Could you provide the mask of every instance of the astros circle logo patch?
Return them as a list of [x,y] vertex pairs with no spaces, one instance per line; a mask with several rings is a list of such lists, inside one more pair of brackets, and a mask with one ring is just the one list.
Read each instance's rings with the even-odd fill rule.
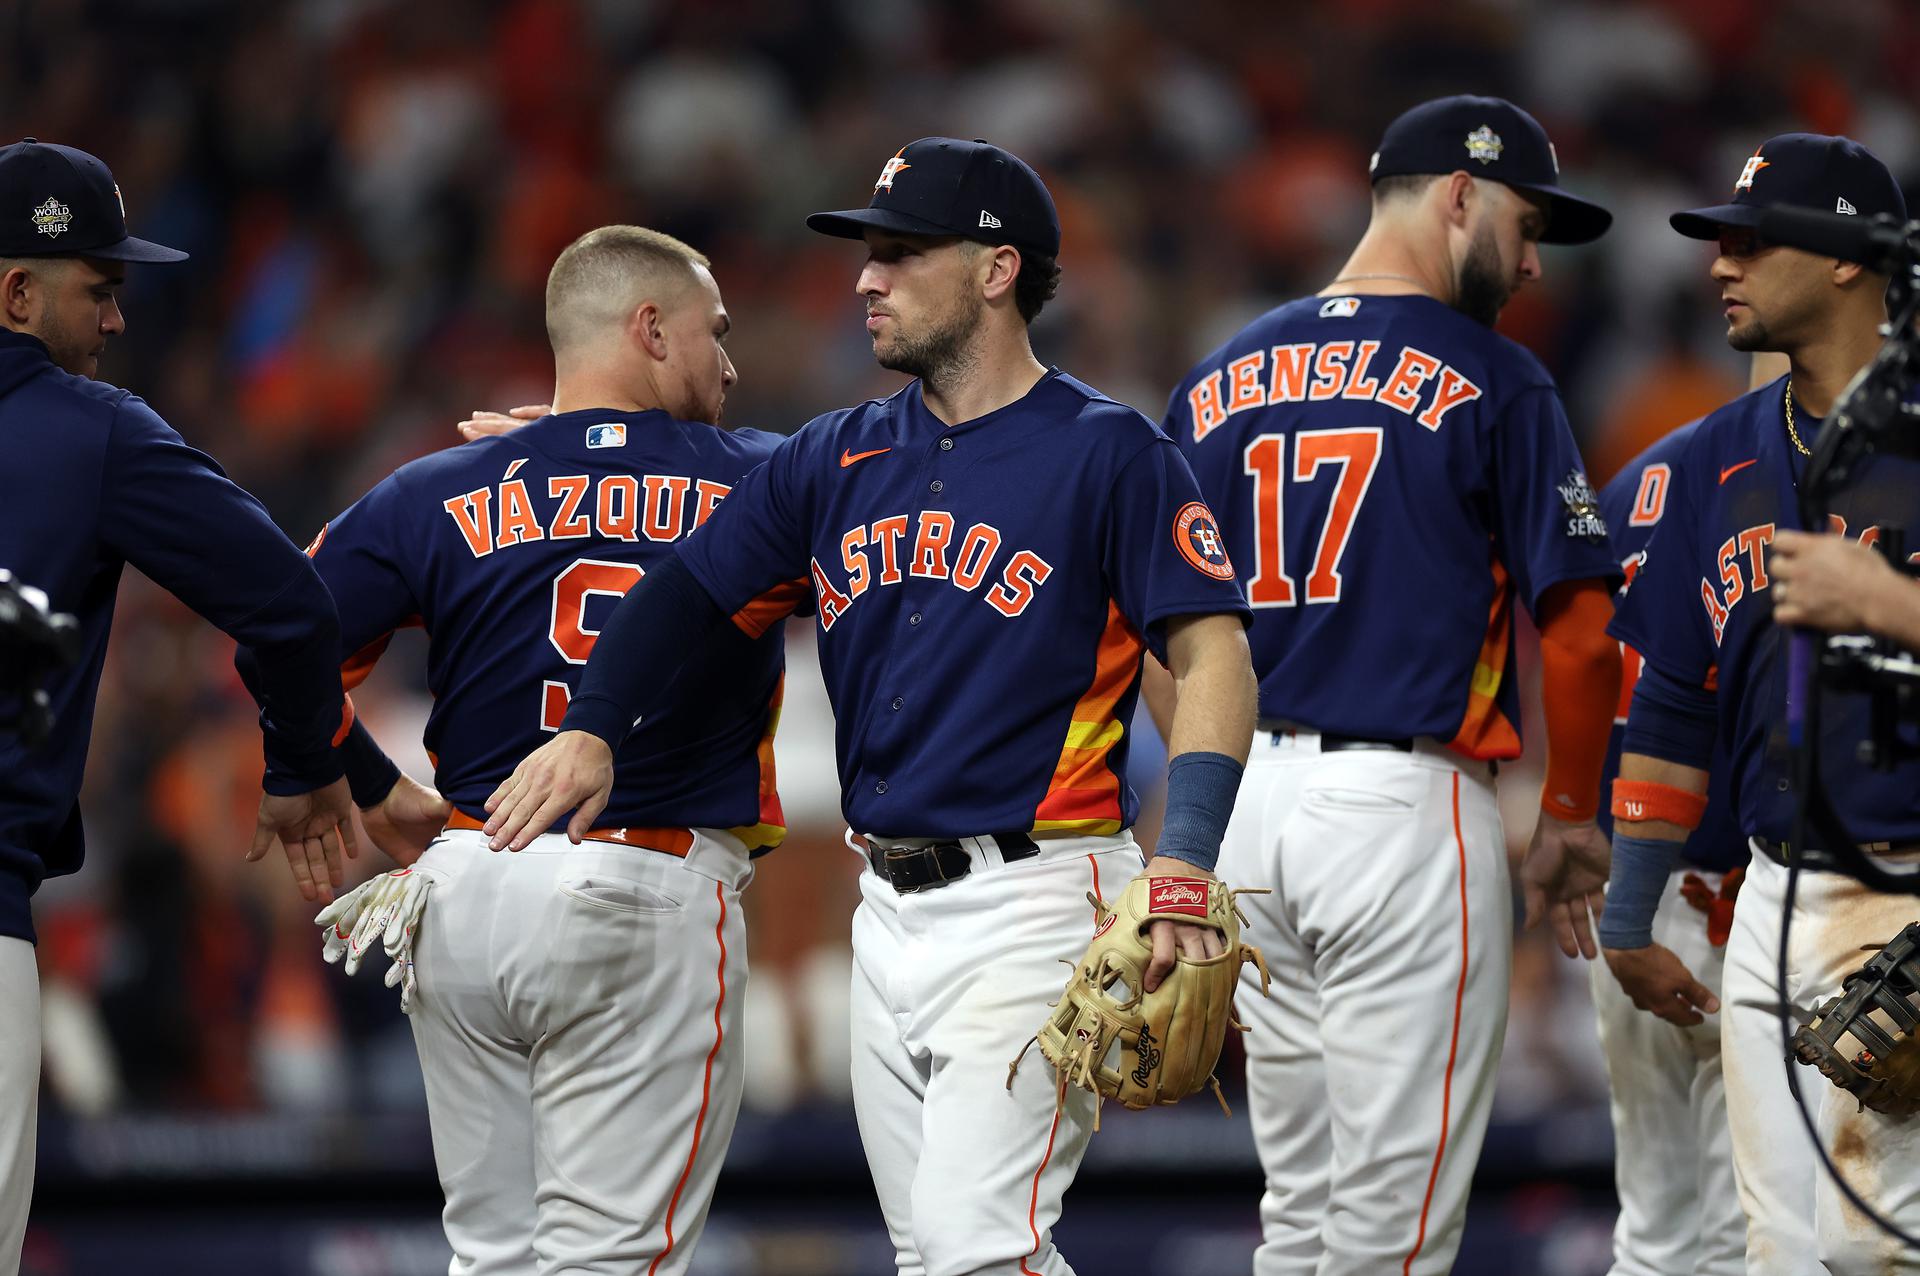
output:
[[1172,529],[1174,542],[1184,557],[1194,568],[1211,577],[1224,581],[1234,579],[1234,570],[1226,551],[1217,523],[1208,507],[1203,502],[1195,501],[1184,505],[1176,515]]

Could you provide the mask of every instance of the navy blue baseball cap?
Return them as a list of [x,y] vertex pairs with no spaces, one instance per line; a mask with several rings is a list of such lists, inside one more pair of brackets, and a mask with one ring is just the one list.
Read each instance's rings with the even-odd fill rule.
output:
[[1407,111],[1389,125],[1370,163],[1370,179],[1375,182],[1392,176],[1446,174],[1458,170],[1548,197],[1548,224],[1540,242],[1579,245],[1599,238],[1613,222],[1611,212],[1560,188],[1557,155],[1542,126],[1528,112],[1498,97],[1460,95],[1425,102]]
[[1061,228],[1053,199],[1036,172],[1016,155],[984,141],[930,136],[907,144],[883,165],[868,208],[810,214],[807,227],[827,235],[858,240],[869,227],[916,235],[957,236],[990,244],[1009,244],[1050,258],[1059,255]]
[[1718,238],[1721,226],[1756,227],[1765,208],[1782,205],[1866,217],[1888,212],[1904,223],[1907,215],[1901,188],[1887,167],[1865,147],[1845,137],[1791,132],[1768,139],[1747,159],[1735,183],[1730,203],[1672,213],[1670,223],[1680,234],[1705,241]]
[[128,235],[124,204],[109,169],[97,158],[79,149],[28,139],[0,148],[0,257],[85,256],[135,262],[174,262],[186,259],[189,254]]

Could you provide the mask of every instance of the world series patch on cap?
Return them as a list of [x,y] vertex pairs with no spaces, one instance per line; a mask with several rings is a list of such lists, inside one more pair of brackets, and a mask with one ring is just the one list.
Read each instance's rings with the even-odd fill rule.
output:
[[98,158],[79,149],[28,139],[0,148],[0,257],[90,256],[112,260],[159,263],[186,260],[188,253],[128,235],[124,202],[110,171]]
[[1502,98],[1462,95],[1428,101],[1405,112],[1388,126],[1369,166],[1373,182],[1392,176],[1444,174],[1458,170],[1547,197],[1548,224],[1540,242],[1567,244],[1587,243],[1600,237],[1611,225],[1612,215],[1607,210],[1560,188],[1558,157],[1543,127],[1529,113]]
[[1743,163],[1727,203],[1672,213],[1669,223],[1682,235],[1707,241],[1718,237],[1722,226],[1758,227],[1764,209],[1780,206],[1806,208],[1834,214],[1869,218],[1885,212],[1904,222],[1907,215],[1902,191],[1887,166],[1865,147],[1847,137],[1790,132],[1766,140]]

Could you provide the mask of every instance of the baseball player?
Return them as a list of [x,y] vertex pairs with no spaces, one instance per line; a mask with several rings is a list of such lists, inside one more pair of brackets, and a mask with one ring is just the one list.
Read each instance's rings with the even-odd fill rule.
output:
[[17,1272],[33,1179],[40,1052],[40,1010],[30,900],[42,879],[79,869],[85,842],[78,803],[95,701],[122,567],[130,563],[224,631],[261,649],[264,742],[271,771],[251,859],[281,839],[299,870],[338,883],[340,849],[354,850],[349,798],[331,747],[346,710],[334,657],[338,631],[333,605],[310,565],[252,497],[228,480],[213,459],[191,448],[142,399],[93,379],[101,350],[126,327],[116,297],[128,262],[175,262],[186,254],[128,235],[119,191],[104,163],[82,151],[29,139],[0,149],[0,446],[0,565],[79,624],[80,658],[49,677],[52,735],[31,750],[13,728],[0,729],[0,1032],[0,1275]]
[[[651,572],[610,621],[560,733],[489,800],[492,845],[519,847],[577,804],[570,833],[596,818],[611,778],[606,761],[688,652],[733,626],[758,633],[757,598],[796,573],[812,579],[823,674],[833,704],[844,813],[870,866],[853,929],[853,1087],[858,1124],[901,1273],[1069,1274],[1049,1235],[1092,1128],[1094,1096],[1077,1090],[1061,1101],[1046,1068],[1007,1069],[1040,1024],[1093,931],[1088,891],[1110,897],[1143,867],[1130,830],[1138,804],[1124,777],[1143,652],[1167,661],[1184,694],[1173,727],[1166,826],[1149,874],[1206,880],[1233,798],[1255,712],[1239,588],[1215,524],[1178,452],[1149,420],[1032,356],[1027,325],[1054,291],[1061,232],[1050,193],[1024,161],[985,142],[933,137],[912,142],[884,162],[869,208],[811,216],[814,230],[867,242],[858,284],[877,361],[915,377],[896,395],[818,417],[779,447],[672,561]],[[1157,987],[1176,954],[1213,955],[1219,937],[1196,926],[1154,922],[1158,954],[1143,981]],[[634,624],[643,610],[674,623]]]
[[[1745,1271],[1746,1225],[1734,1181],[1721,1062],[1720,1021],[1685,1005],[1638,1008],[1600,962],[1588,965],[1601,1045],[1608,1069],[1619,1215],[1614,1232],[1612,1276],[1736,1276]],[[1716,1014],[1725,952],[1748,852],[1723,793],[1714,793],[1698,827],[1688,836],[1658,903],[1652,931],[1697,976],[1702,1010]],[[1601,492],[1602,513],[1629,586],[1649,539],[1666,509],[1678,456],[1699,425],[1694,421],[1674,431],[1631,461]],[[1605,793],[1618,772],[1622,735],[1640,661],[1633,649],[1623,647],[1624,676],[1602,784]],[[1602,808],[1599,825],[1611,837],[1612,813]],[[1724,761],[1716,756],[1715,771],[1724,775]]]
[[[771,754],[783,678],[781,633],[719,632],[619,748],[610,798],[577,843],[556,835],[530,839],[518,857],[486,854],[482,804],[518,760],[559,727],[613,604],[709,518],[731,490],[772,452],[779,435],[716,429],[735,372],[723,344],[731,323],[704,256],[664,233],[611,225],[582,236],[558,257],[547,281],[546,316],[557,372],[551,414],[524,427],[404,465],[321,531],[313,561],[340,602],[347,681],[363,677],[397,628],[418,623],[429,633],[428,681],[436,699],[424,734],[438,789],[451,804],[445,831],[406,872],[431,880],[429,911],[408,952],[419,994],[410,997],[455,1273],[684,1273],[702,1229],[741,1097],[740,1005],[747,955],[739,895],[751,875],[749,858],[784,835]],[[355,780],[362,804],[414,806],[415,794]],[[792,609],[795,587],[762,604],[775,619]]]
[[[1883,163],[1847,139],[1789,133],[1766,141],[1742,166],[1729,203],[1673,215],[1677,231],[1719,244],[1712,266],[1734,349],[1785,352],[1791,373],[1707,416],[1676,456],[1665,510],[1611,630],[1645,657],[1626,726],[1619,779],[1613,788],[1613,870],[1600,931],[1608,966],[1630,999],[1671,1019],[1714,1007],[1711,996],[1674,951],[1656,940],[1652,924],[1682,840],[1701,823],[1716,734],[1722,750],[1727,803],[1754,853],[1740,892],[1722,974],[1722,1064],[1735,1170],[1748,1225],[1747,1271],[1764,1274],[1903,1270],[1917,1262],[1850,1209],[1817,1169],[1796,1115],[1782,1099],[1780,999],[1806,1009],[1836,992],[1866,943],[1882,942],[1914,917],[1913,899],[1882,896],[1841,875],[1813,873],[1800,883],[1785,990],[1775,977],[1787,863],[1800,850],[1788,842],[1797,800],[1786,741],[1785,633],[1770,622],[1780,586],[1770,576],[1767,547],[1778,530],[1798,525],[1795,488],[1823,419],[1850,378],[1878,349],[1887,281],[1857,266],[1764,242],[1755,230],[1761,208],[1774,204],[1905,217],[1899,189]],[[1855,744],[1869,733],[1866,702],[1855,694],[1831,692],[1821,718],[1826,784],[1855,835],[1894,858],[1920,854],[1920,767],[1872,772],[1853,763]],[[1824,1141],[1870,1202],[1907,1226],[1920,1225],[1920,1180],[1904,1170],[1920,1152],[1920,1127],[1899,1125],[1818,1082],[1810,1093]],[[1838,499],[1831,533],[1870,542],[1882,524],[1913,526],[1920,507],[1909,475],[1875,464]]]
[[1606,841],[1593,823],[1607,732],[1616,702],[1620,654],[1604,633],[1617,566],[1552,381],[1533,355],[1489,329],[1509,295],[1541,273],[1537,243],[1584,243],[1604,233],[1611,215],[1561,190],[1548,137],[1529,115],[1501,99],[1457,96],[1420,105],[1390,124],[1374,158],[1372,223],[1341,274],[1322,293],[1275,308],[1202,360],[1173,393],[1164,426],[1188,457],[1246,578],[1261,709],[1254,753],[1220,860],[1223,879],[1275,888],[1242,902],[1273,973],[1272,999],[1244,995],[1251,1115],[1266,1178],[1256,1273],[1445,1272],[1455,1255],[1503,1038],[1511,963],[1508,867],[1493,781],[1495,761],[1520,753],[1511,623],[1516,599],[1540,623],[1549,749],[1543,809],[1523,871],[1529,919],[1550,915],[1563,950],[1593,954],[1584,899],[1605,881]]

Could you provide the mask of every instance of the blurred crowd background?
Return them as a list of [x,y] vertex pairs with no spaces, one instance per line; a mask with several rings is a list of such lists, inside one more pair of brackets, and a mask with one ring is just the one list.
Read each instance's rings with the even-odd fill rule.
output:
[[[185,266],[135,271],[122,296],[130,327],[102,362],[101,377],[132,388],[261,498],[297,542],[402,461],[458,442],[452,424],[472,409],[546,400],[552,382],[542,320],[543,278],[558,249],[595,224],[636,221],[680,236],[709,253],[734,321],[728,422],[791,432],[818,412],[897,387],[872,364],[853,289],[859,249],[804,231],[807,211],[863,204],[885,158],[925,133],[987,137],[1033,162],[1054,190],[1065,224],[1062,291],[1034,332],[1040,355],[1156,417],[1189,363],[1263,308],[1325,284],[1365,223],[1367,156],[1385,123],[1418,100],[1462,90],[1508,95],[1544,121],[1570,187],[1614,209],[1615,229],[1594,247],[1545,250],[1545,280],[1518,295],[1500,325],[1553,369],[1596,483],[1657,435],[1741,391],[1747,367],[1724,346],[1706,247],[1671,232],[1667,212],[1723,198],[1759,141],[1784,130],[1848,133],[1887,159],[1920,207],[1920,6],[1882,0],[924,0],[15,0],[0,7],[0,135],[75,143],[113,165],[136,232],[193,252]],[[408,1173],[415,1256],[292,1270],[434,1270],[433,1190],[412,1044],[390,991],[321,965],[314,933],[280,863],[242,864],[258,790],[258,735],[225,638],[129,573],[100,701],[88,779],[89,866],[38,897],[48,1017],[44,1201],[28,1270],[86,1271],[92,1206],[127,1183],[247,1179],[257,1164],[233,1130],[329,1131],[269,1157],[291,1184],[349,1169],[368,1140]],[[753,893],[753,1064],[739,1157],[767,1169],[759,1199],[779,1200],[785,1175],[848,1162],[848,1228],[876,1234],[844,1106],[843,990],[855,861],[841,849],[826,710],[802,627],[779,752],[793,841],[765,862]],[[1478,1217],[1460,1270],[1598,1272],[1609,1214],[1603,1080],[1582,971],[1534,934],[1522,939],[1487,1177],[1499,1212]],[[402,638],[356,702],[388,746],[423,777],[421,647]],[[1233,1185],[1217,1203],[1228,1234],[1253,1235],[1250,1149],[1201,1165]],[[1502,772],[1513,844],[1529,834],[1539,773],[1526,765]],[[720,1242],[705,1271],[814,1271],[789,1247],[781,1264]],[[1136,781],[1150,793],[1158,762],[1145,719]],[[739,1205],[723,1185],[715,1222],[723,1239]],[[865,1270],[842,1254],[817,1270]]]

